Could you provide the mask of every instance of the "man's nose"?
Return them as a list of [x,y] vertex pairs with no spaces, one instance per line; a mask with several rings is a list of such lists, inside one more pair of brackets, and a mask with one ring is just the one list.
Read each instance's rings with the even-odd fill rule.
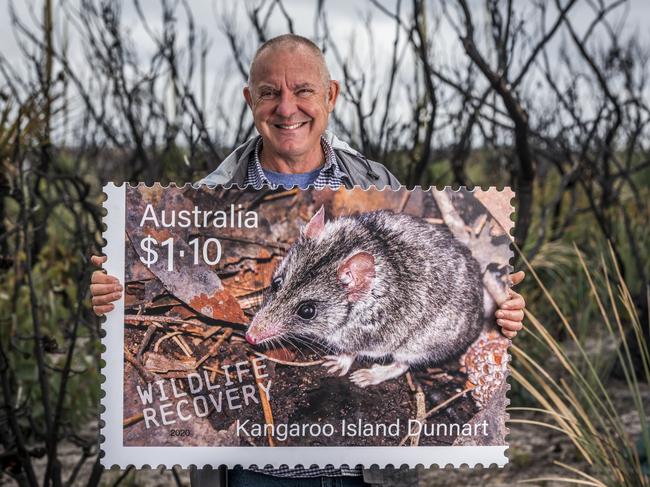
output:
[[280,95],[280,99],[275,111],[278,116],[285,118],[289,118],[295,114],[297,110],[296,100],[294,94],[287,90],[285,91],[283,90]]

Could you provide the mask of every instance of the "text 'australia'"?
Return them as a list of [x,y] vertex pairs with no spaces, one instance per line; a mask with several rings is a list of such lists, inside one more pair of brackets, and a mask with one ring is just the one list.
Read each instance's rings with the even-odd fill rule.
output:
[[209,227],[220,228],[258,228],[258,216],[257,212],[249,210],[244,210],[241,204],[236,205],[231,204],[229,208],[225,210],[203,210],[196,206],[191,210],[160,210],[158,214],[152,204],[147,204],[140,223],[140,227],[147,225],[151,225],[157,228],[161,227],[168,228],[178,227],[183,228],[195,227],[196,228],[205,228]]

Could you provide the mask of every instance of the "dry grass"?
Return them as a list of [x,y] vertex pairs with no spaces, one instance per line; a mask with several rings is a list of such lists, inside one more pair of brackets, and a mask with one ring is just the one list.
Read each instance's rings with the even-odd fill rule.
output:
[[[615,405],[603,374],[597,364],[597,358],[586,352],[584,337],[579,336],[531,265],[526,262],[545,297],[556,313],[569,340],[560,343],[533,314],[527,311],[529,331],[560,365],[559,372],[550,373],[541,362],[516,345],[511,350],[517,362],[511,374],[537,402],[539,407],[511,408],[511,411],[535,411],[548,419],[536,421],[514,417],[510,422],[533,424],[561,432],[572,442],[579,456],[588,467],[580,469],[558,461],[553,463],[565,469],[567,476],[539,477],[522,481],[522,483],[550,481],[595,486],[649,486],[650,482],[643,470],[635,439],[625,429],[622,414],[628,412]],[[601,258],[599,269],[595,273],[590,269],[580,251],[576,248],[577,257],[589,283],[591,299],[597,304],[601,319],[593,324],[594,330],[602,331],[602,339],[610,340],[619,345],[614,348],[615,358],[623,373],[627,387],[633,400],[632,408],[640,418],[643,449],[647,451],[650,444],[644,399],[639,386],[640,382],[648,382],[650,378],[650,357],[647,344],[634,303],[610,247],[610,256]],[[635,363],[640,354],[641,373]]]

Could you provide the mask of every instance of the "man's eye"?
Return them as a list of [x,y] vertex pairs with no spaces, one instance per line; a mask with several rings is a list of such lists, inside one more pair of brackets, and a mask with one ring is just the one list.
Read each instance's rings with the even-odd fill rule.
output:
[[297,91],[297,95],[303,97],[311,95],[313,92],[313,90],[308,88],[302,88],[304,89],[300,89]]
[[265,99],[272,99],[275,95],[276,94],[272,91],[264,91],[260,93],[260,98]]

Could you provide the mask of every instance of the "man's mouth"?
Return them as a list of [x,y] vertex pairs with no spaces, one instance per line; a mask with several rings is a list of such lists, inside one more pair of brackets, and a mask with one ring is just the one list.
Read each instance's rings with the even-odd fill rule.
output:
[[273,123],[274,127],[284,130],[296,130],[304,125],[308,123],[308,121],[303,121],[305,122],[299,122],[291,124],[281,123],[274,124]]

